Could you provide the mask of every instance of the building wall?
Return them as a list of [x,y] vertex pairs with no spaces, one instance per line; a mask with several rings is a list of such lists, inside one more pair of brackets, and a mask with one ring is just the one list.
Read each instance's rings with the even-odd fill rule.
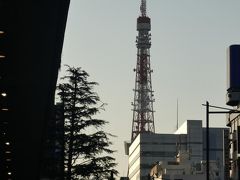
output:
[[153,134],[150,136],[146,134],[144,134],[141,138],[141,150],[140,154],[141,164],[141,170],[142,170],[140,174],[142,178],[141,179],[146,176],[149,172],[149,170],[152,166],[155,163],[160,159],[167,160],[171,160],[177,155],[176,142],[178,138],[177,135],[171,134]]
[[[202,180],[206,179],[206,176],[204,175],[175,175],[177,176],[169,177],[170,179],[168,180]],[[168,177],[164,177],[158,180],[162,180],[163,180],[167,178]],[[155,179],[153,180],[157,180],[158,179]]]
[[187,123],[187,137],[188,151],[189,151],[191,155],[190,155],[192,160],[194,161],[198,161],[202,160],[203,146],[203,138],[202,125],[202,121],[196,120],[188,120]]
[[[218,167],[220,171],[221,175],[221,177],[224,177],[224,171],[225,167],[224,158],[224,129],[222,128],[209,128],[209,159],[212,160],[216,160],[214,161],[218,162]],[[206,140],[205,142],[206,136],[206,128],[203,128],[203,160],[206,160]]]
[[[238,114],[230,114],[228,118],[227,119],[227,124],[230,128],[229,139],[230,139],[228,147],[230,148],[230,160],[231,158],[230,165],[230,176],[232,180],[238,180],[240,177],[240,159],[238,155],[239,153],[240,155],[240,115]],[[238,110],[240,110],[239,107]]]
[[200,120],[188,120],[183,123],[183,125],[173,134],[186,134],[187,139],[185,143],[184,143],[186,147],[185,149],[189,152],[192,160],[194,161],[198,161],[202,160],[203,148],[203,141],[202,143],[203,138],[202,125],[202,121]]
[[[177,155],[177,148],[176,143],[179,139],[179,135],[171,134],[150,134],[142,133],[144,134],[139,134],[137,138],[135,140],[130,147],[129,152],[129,176],[130,180],[143,180],[148,178],[149,171],[154,163],[155,163],[159,160],[174,160],[176,155]],[[182,140],[182,144],[187,143],[183,140],[187,138],[186,137]],[[181,147],[185,148],[185,145]]]
[[[194,162],[198,161],[205,160],[205,153],[204,149],[205,145],[205,131],[202,127],[202,120],[188,120],[173,134],[149,134],[145,133],[139,134],[135,141],[131,145],[129,149],[129,180],[143,180],[148,177],[149,171],[154,164],[158,161],[174,161],[178,151],[180,150],[190,152],[190,160]],[[219,166],[222,171],[221,176],[223,180],[224,174],[224,159],[223,128],[214,128],[210,130],[211,142],[213,142],[210,148],[211,149],[210,156],[210,160],[219,160]]]
[[48,125],[46,131],[45,141],[43,147],[44,145],[43,155],[42,153],[41,172],[41,178],[43,179],[47,179],[62,180],[64,177],[64,117],[63,106],[60,104],[55,105],[55,106],[52,118],[48,123]]
[[[0,40],[0,50],[6,54],[5,64],[0,63],[0,92],[4,91],[8,94],[7,107],[10,113],[6,114],[0,107],[0,119],[8,122],[8,137],[11,142],[11,150],[12,175],[11,179],[38,180],[40,176],[40,164],[42,160],[40,155],[43,150],[44,134],[47,127],[48,121],[50,121],[54,104],[54,98],[58,72],[60,67],[63,42],[65,28],[70,0],[48,0],[34,1],[30,0],[18,1],[0,0],[0,29],[5,32],[4,38]],[[6,173],[4,167],[0,166],[0,179],[2,172]],[[4,150],[0,146],[0,151]],[[1,101],[0,106],[3,107]]]

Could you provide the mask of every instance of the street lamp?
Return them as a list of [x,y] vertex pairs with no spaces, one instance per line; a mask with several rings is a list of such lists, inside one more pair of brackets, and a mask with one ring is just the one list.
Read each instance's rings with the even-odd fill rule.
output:
[[[209,103],[210,102],[206,101],[206,104],[201,104],[204,106],[206,106],[206,153],[207,151],[206,156],[206,180],[209,180],[209,114],[225,114],[240,113],[240,111],[232,109],[216,106],[209,105]],[[212,108],[213,108],[225,110],[226,111],[209,111],[210,106]]]

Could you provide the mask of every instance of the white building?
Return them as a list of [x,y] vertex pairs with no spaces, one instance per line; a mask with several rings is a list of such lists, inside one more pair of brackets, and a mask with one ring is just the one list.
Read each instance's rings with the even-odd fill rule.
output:
[[[129,148],[129,153],[128,151],[129,159],[129,167],[128,176],[130,180],[147,180],[149,175],[149,171],[152,167],[157,161],[175,161],[176,156],[179,151],[185,151],[190,153],[189,160],[193,162],[199,162],[205,159],[205,154],[204,156],[205,148],[204,150],[205,144],[205,131],[202,127],[202,120],[188,120],[173,134],[158,134],[140,133],[132,143]],[[222,170],[220,176],[222,180],[224,179],[224,153],[223,132],[224,128],[210,128],[210,160],[214,160],[217,162],[219,170]]]
[[[189,153],[187,152],[180,152],[177,157],[175,161],[161,161],[152,168],[150,172],[150,176],[152,180],[202,180],[206,179],[206,165],[205,161],[198,162],[194,162],[190,160]],[[210,161],[210,180],[219,180],[219,169],[218,169],[216,161]]]

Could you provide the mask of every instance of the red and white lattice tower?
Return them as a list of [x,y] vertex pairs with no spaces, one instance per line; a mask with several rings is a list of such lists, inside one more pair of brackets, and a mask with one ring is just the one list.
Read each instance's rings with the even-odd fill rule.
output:
[[150,32],[151,28],[151,18],[147,17],[146,10],[146,0],[141,0],[141,8],[140,6],[141,13],[137,20],[137,27],[138,35],[136,40],[137,52],[137,62],[136,69],[133,70],[137,73],[136,74],[135,86],[134,93],[133,111],[132,134],[131,141],[133,142],[136,137],[140,133],[155,133],[154,120],[153,101],[153,95],[151,79],[151,74],[152,72],[150,64],[150,58],[151,36]]

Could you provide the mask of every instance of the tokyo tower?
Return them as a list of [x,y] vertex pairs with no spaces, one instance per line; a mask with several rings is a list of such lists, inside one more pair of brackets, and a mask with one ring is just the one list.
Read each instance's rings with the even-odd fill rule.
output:
[[141,0],[140,15],[137,19],[137,27],[138,35],[136,40],[137,52],[137,62],[136,69],[133,70],[137,73],[136,74],[134,94],[134,102],[132,103],[133,107],[133,113],[132,130],[131,141],[132,143],[139,133],[155,133],[154,120],[153,101],[153,95],[151,77],[152,69],[151,71],[150,60],[151,34],[150,35],[151,28],[151,19],[147,16],[146,7],[146,0]]

